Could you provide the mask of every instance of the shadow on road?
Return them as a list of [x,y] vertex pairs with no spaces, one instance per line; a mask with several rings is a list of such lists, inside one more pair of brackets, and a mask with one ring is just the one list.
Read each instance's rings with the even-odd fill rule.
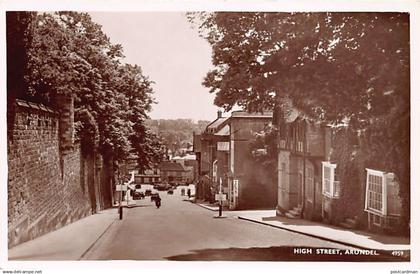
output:
[[[336,230],[343,231],[350,231],[356,234],[368,237],[368,238],[381,243],[386,244],[406,245],[410,244],[410,239],[408,238],[394,236],[370,233],[366,231],[351,229],[351,230],[335,226],[329,226]],[[274,216],[272,217],[262,217],[262,221],[278,221],[287,226],[290,225],[309,226],[311,227],[318,226],[318,224],[302,219],[290,219],[283,217]],[[324,224],[320,226],[325,226]]]
[[[345,250],[340,251],[341,255],[321,254],[317,254],[317,251],[326,248],[302,247],[271,246],[271,247],[236,248],[192,250],[193,253],[178,255],[167,257],[164,259],[176,261],[328,261],[363,262],[403,262],[410,261],[410,255],[408,251],[404,257],[399,257],[391,256],[388,251],[376,251],[379,255],[354,255],[346,254]],[[296,250],[307,250],[310,249],[312,254],[296,254]]]
[[[131,205],[122,205],[123,208],[130,208],[145,207],[151,207],[156,205],[152,204],[142,205],[133,204]],[[118,205],[113,207],[114,209],[118,209],[119,206]]]

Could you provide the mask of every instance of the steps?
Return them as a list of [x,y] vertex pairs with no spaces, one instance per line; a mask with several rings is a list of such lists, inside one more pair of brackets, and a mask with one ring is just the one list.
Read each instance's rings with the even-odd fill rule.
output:
[[342,221],[339,225],[344,228],[351,229],[355,229],[357,225],[357,222],[355,217],[351,218],[346,218],[343,222]]
[[301,217],[302,207],[300,206],[296,206],[298,207],[294,207],[291,211],[290,209],[289,211],[285,213],[285,216],[292,219],[300,219]]

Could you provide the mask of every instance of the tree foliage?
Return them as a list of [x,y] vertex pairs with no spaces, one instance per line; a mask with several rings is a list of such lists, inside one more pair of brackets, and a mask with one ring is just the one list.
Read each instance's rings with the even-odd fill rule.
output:
[[359,148],[368,156],[366,162],[370,167],[396,173],[401,183],[401,191],[400,196],[404,199],[405,217],[409,219],[410,153],[410,140],[409,17],[407,13],[326,13],[218,12],[214,13],[192,13],[188,15],[190,21],[198,27],[200,34],[212,45],[214,69],[208,72],[202,84],[216,94],[215,104],[228,110],[237,105],[252,111],[260,111],[281,106],[282,98],[289,98],[298,109],[308,117],[325,123],[336,124],[347,123],[351,132],[360,139]]
[[[116,161],[125,159],[133,148],[140,157],[146,154],[159,154],[161,149],[161,142],[144,126],[153,102],[152,82],[144,75],[140,67],[122,63],[123,51],[121,45],[111,43],[109,38],[103,32],[100,25],[93,22],[89,14],[76,12],[50,12],[46,13],[31,14],[30,20],[17,20],[25,29],[24,35],[31,38],[21,48],[27,58],[23,61],[27,70],[23,77],[27,88],[25,92],[33,97],[48,103],[52,103],[57,95],[62,94],[75,97],[76,122],[76,129],[81,139],[90,136],[93,150],[96,145],[102,154],[110,156]],[[149,165],[152,160],[158,159],[158,157],[143,158],[144,165]],[[16,35],[15,39],[10,38],[10,44],[17,43],[23,38]],[[138,142],[150,139],[155,141],[139,145]],[[99,140],[93,135],[97,132]],[[13,31],[18,34],[23,31]]]
[[147,121],[147,123],[153,132],[161,137],[165,147],[171,150],[173,156],[177,156],[182,154],[182,148],[188,148],[192,145],[193,141],[193,137],[192,132],[195,132],[197,134],[201,134],[205,128],[210,122],[201,120],[195,122],[191,119],[162,119],[152,120],[152,119]]

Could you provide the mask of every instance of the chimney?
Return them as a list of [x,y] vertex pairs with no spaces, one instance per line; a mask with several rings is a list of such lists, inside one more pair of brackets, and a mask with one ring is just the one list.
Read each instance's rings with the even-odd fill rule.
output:
[[221,118],[222,116],[222,112],[223,111],[219,110],[217,112],[217,118]]

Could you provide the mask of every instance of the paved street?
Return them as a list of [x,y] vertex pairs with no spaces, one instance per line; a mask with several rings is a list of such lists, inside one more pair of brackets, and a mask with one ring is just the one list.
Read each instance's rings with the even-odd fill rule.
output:
[[[173,195],[168,195],[164,192],[160,192],[162,199],[162,207],[158,210],[147,196],[145,200],[136,201],[137,206],[129,209],[124,209],[124,216],[122,221],[116,221],[103,236],[83,258],[89,260],[106,260],[110,259],[133,260],[160,260],[164,259],[173,260],[310,260],[310,257],[293,254],[293,248],[301,247],[334,248],[349,249],[341,245],[294,233],[237,219],[233,215],[223,219],[212,218],[217,213],[205,209],[186,201],[186,197],[181,196],[179,188]],[[333,260],[332,256],[326,256],[324,260]]]

